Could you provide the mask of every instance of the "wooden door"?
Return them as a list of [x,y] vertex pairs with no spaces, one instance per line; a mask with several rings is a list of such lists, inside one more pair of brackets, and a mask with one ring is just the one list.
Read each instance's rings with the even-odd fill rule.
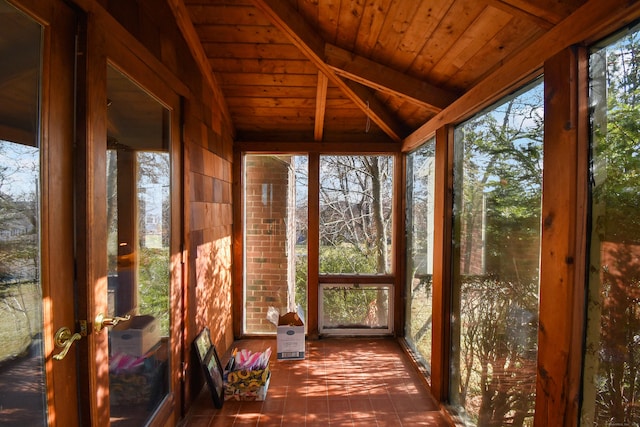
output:
[[[15,4],[0,0],[0,29],[0,172],[1,215],[0,246],[0,304],[4,312],[0,316],[0,410],[0,425],[31,425],[78,426],[77,360],[74,343],[81,335],[76,335],[74,287],[73,161],[74,59],[75,13],[62,3],[31,0]],[[54,337],[59,330],[58,344],[72,343],[63,357],[64,348],[56,346]]]
[[78,290],[78,318],[87,322],[89,334],[80,346],[80,405],[83,409],[82,421],[84,425],[103,426],[171,425],[176,422],[180,382],[180,279],[181,275],[180,226],[179,157],[176,153],[179,147],[178,96],[130,49],[133,44],[107,35],[118,32],[113,21],[103,14],[88,14],[80,32],[79,52],[87,52],[78,62],[78,123],[75,172],[76,198],[76,238]]

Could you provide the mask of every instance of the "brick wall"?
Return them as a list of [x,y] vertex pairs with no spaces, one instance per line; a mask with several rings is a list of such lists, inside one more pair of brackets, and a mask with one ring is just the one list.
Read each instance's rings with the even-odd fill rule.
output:
[[491,199],[473,211],[461,221],[460,264],[461,274],[482,276],[488,274],[499,280],[517,283],[522,282],[530,283],[538,280],[540,255],[540,219],[534,215],[528,218],[520,218],[510,222],[502,218],[491,217]]
[[534,283],[538,281],[539,275],[540,251],[540,219],[536,217],[522,218],[513,223],[507,224],[504,221],[500,223],[501,234],[488,234],[486,243],[487,249],[487,271],[500,280],[515,283]]

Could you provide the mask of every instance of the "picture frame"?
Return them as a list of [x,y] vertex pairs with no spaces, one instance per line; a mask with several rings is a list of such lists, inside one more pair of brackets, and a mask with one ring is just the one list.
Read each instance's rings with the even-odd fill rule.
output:
[[225,395],[224,390],[223,368],[214,345],[212,345],[204,359],[202,364],[208,387],[215,407],[220,409],[223,405]]
[[210,334],[210,330],[206,327],[195,337],[193,344],[198,357],[198,361],[202,364],[204,363],[208,353],[212,347],[212,344]]

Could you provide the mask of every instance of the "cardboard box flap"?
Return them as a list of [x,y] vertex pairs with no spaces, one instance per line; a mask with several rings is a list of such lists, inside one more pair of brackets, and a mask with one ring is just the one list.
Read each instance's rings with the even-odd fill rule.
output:
[[304,326],[304,324],[301,318],[298,314],[299,313],[290,312],[279,317],[278,326]]
[[281,316],[280,313],[275,307],[270,306],[268,309],[266,318],[277,327],[278,326],[304,326],[304,318],[302,306],[298,305],[297,312],[289,312]]

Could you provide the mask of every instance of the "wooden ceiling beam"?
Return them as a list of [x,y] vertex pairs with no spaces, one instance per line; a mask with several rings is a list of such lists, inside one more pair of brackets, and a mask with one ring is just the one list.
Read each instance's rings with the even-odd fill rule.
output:
[[552,28],[545,26],[551,24],[552,27],[557,24],[566,17],[569,8],[564,9],[561,2],[554,0],[539,0],[533,2],[529,0],[492,0],[490,4],[497,8],[506,7],[515,15],[526,15],[530,19],[534,20],[539,24],[547,24],[541,28],[547,29]]
[[437,129],[448,124],[456,124],[483,108],[498,100],[520,86],[541,74],[544,61],[566,48],[574,44],[591,42],[640,18],[640,2],[630,2],[626,0],[610,0],[606,3],[599,0],[589,0],[568,17],[562,21],[552,29],[519,51],[453,103],[410,134],[403,142],[403,151],[407,152],[413,150],[434,135]]
[[314,141],[322,141],[326,106],[326,100],[328,84],[328,78],[322,71],[318,71],[318,78],[316,100],[315,120],[314,135]]
[[367,141],[363,152],[363,141],[357,140],[350,140],[349,136],[345,136],[345,140],[328,142],[310,141],[303,139],[298,140],[292,139],[283,139],[279,141],[265,140],[256,139],[258,140],[245,141],[239,140],[235,142],[234,147],[236,151],[244,152],[270,154],[287,153],[320,153],[343,154],[383,154],[396,153],[400,152],[401,144],[387,141]]
[[288,1],[274,0],[253,0],[255,7],[263,13],[275,26],[281,30],[302,53],[335,85],[350,99],[379,127],[394,141],[399,142],[407,132],[403,125],[387,111],[386,107],[374,96],[370,93],[361,89],[354,90],[353,82],[347,82],[335,73],[333,68],[324,62],[325,41],[309,26]]
[[410,102],[430,111],[437,113],[452,103],[459,95],[412,77],[381,64],[350,52],[337,46],[327,43],[325,47],[325,61],[337,75],[359,83],[379,91],[385,94],[399,97],[406,101]]
[[534,23],[539,27],[546,30],[550,29],[558,22],[552,22],[536,14],[515,5],[509,0],[489,0],[489,5],[502,10],[513,15],[514,17],[524,19]]
[[231,128],[232,135],[235,135],[235,131],[229,110],[219,84],[214,74],[202,44],[183,0],[168,0],[169,5],[175,18],[177,24],[200,70],[209,84],[213,93],[222,108],[222,114]]

